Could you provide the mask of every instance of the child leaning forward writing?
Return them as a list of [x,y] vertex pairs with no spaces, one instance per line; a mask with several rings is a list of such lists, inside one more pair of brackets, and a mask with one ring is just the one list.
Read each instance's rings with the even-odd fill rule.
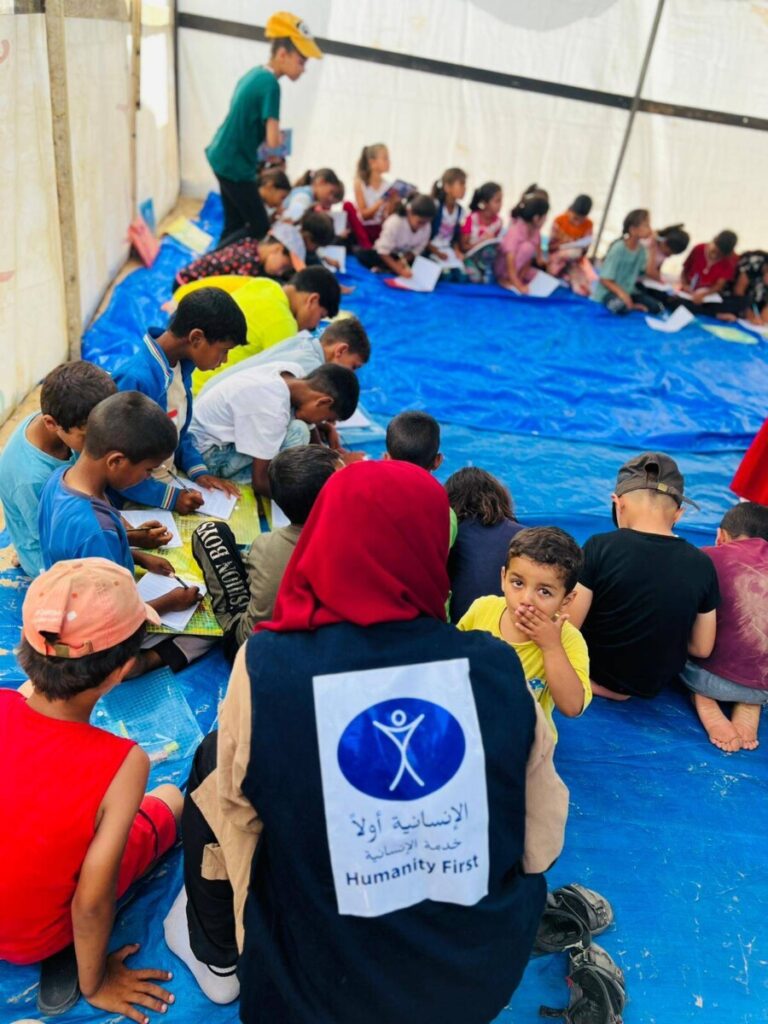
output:
[[127,968],[125,960],[139,951],[136,943],[108,952],[117,899],[175,843],[183,796],[175,786],[166,784],[146,794],[150,759],[132,739],[115,736],[89,724],[96,701],[126,678],[139,652],[147,621],[159,621],[156,612],[142,602],[130,572],[101,557],[62,561],[32,582],[22,609],[23,629],[19,660],[31,683],[28,697],[15,690],[0,689],[0,773],[6,819],[0,842],[0,958],[15,964],[41,963],[38,1007],[43,1014],[63,1014],[82,994],[93,1007],[139,1021],[147,1019],[135,1006],[164,1012],[175,997],[157,983],[172,978],[166,970]]
[[570,535],[555,527],[536,527],[521,530],[510,542],[505,566],[501,569],[503,597],[487,596],[476,599],[456,626],[462,630],[480,629],[488,632],[512,645],[520,658],[526,679],[556,735],[552,715],[554,707],[569,717],[578,717],[591,701],[588,652],[584,638],[563,613],[572,600],[582,561],[582,553],[577,543]]
[[612,313],[625,314],[631,311],[660,313],[664,307],[661,303],[637,291],[638,280],[645,272],[647,261],[647,250],[641,243],[652,236],[649,211],[644,209],[635,209],[624,218],[622,237],[611,244],[600,268],[600,277],[592,297],[596,301],[601,302]]
[[417,255],[423,253],[430,241],[433,220],[436,213],[436,205],[433,199],[426,195],[415,193],[404,204],[400,204],[398,210],[387,218],[373,250],[357,250],[356,255],[361,264],[371,269],[383,269],[404,277],[412,277],[412,272],[410,266]]

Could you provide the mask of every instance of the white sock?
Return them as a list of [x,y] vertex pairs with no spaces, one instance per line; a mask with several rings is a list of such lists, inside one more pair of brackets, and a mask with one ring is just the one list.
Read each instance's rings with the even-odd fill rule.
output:
[[186,890],[183,886],[164,921],[164,933],[166,942],[171,951],[185,964],[208,999],[217,1004],[229,1004],[239,997],[240,987],[234,968],[228,969],[212,967],[197,959],[191,948],[186,914],[187,902]]

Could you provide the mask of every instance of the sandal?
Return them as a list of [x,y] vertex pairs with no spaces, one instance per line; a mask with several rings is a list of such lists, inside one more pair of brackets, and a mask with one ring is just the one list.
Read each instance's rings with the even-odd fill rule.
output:
[[569,1007],[559,1010],[541,1006],[539,1013],[542,1017],[562,1019],[568,1024],[622,1024],[622,1012],[627,999],[623,972],[603,948],[594,944],[586,949],[572,952],[570,958],[570,972],[567,980],[571,990]]
[[545,908],[538,929],[534,943],[533,952],[539,955],[589,947],[591,940],[590,931],[582,913],[578,913],[565,904],[553,893],[547,893]]
[[556,889],[552,894],[559,908],[564,908],[577,915],[584,923],[592,936],[598,935],[606,931],[614,921],[614,913],[609,901],[599,893],[576,883]]
[[42,961],[40,965],[40,980],[37,998],[37,1005],[40,1012],[47,1016],[61,1015],[74,1006],[80,996],[77,964],[74,945],[70,945],[61,951]]

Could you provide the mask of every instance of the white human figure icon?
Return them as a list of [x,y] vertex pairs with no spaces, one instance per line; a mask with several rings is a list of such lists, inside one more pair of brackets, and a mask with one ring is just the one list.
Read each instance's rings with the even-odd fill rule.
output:
[[389,738],[399,750],[401,757],[400,765],[397,773],[389,788],[390,792],[395,790],[402,778],[403,774],[407,771],[420,787],[426,785],[418,775],[408,759],[408,747],[415,732],[425,717],[423,713],[408,723],[407,714],[399,708],[391,714],[391,725],[386,725],[376,720],[372,724]]

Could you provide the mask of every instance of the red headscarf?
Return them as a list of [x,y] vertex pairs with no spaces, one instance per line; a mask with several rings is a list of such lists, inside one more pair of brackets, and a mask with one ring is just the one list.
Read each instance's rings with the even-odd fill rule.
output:
[[409,463],[391,460],[358,462],[336,473],[323,487],[299,539],[280,586],[272,620],[256,626],[254,630],[303,631],[343,621],[364,626],[385,622],[411,620],[423,614],[444,620],[449,583],[446,565],[449,547],[449,503],[445,490],[427,471]]

